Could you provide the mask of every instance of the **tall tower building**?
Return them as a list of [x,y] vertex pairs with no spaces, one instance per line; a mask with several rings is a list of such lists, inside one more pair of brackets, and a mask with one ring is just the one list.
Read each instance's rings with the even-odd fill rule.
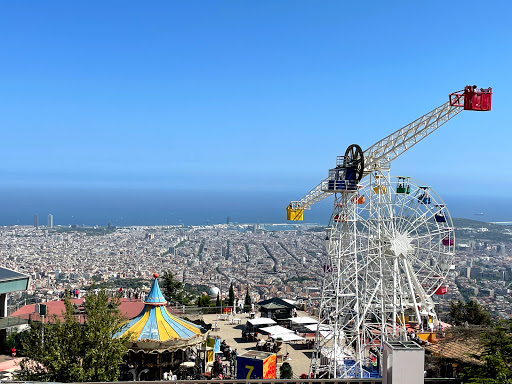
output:
[[53,228],[53,216],[54,215],[50,214],[48,216],[48,228]]
[[38,214],[34,214],[34,227],[37,228],[38,228]]

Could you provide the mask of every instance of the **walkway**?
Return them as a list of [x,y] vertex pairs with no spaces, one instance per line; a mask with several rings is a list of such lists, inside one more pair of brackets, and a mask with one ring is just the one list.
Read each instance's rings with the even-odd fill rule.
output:
[[[256,342],[243,341],[242,336],[242,330],[248,319],[247,314],[237,314],[236,317],[242,319],[241,324],[231,324],[229,320],[217,320],[217,315],[214,314],[210,315],[203,315],[204,323],[211,324],[213,329],[216,322],[219,329],[211,332],[211,336],[218,336],[234,349],[236,349],[239,355],[249,350],[256,350]],[[310,359],[313,350],[304,349],[305,345],[300,342],[295,344],[291,343],[287,346],[283,345],[279,354],[288,352],[290,359],[286,361],[292,366],[294,378],[299,378],[302,373],[309,373]],[[278,362],[277,375],[279,378],[279,369],[281,362],[279,358]]]
[[4,380],[8,380],[12,379],[12,372],[13,372],[19,369],[19,362],[23,359],[19,357],[13,360],[10,356],[4,355],[0,355],[0,381]]

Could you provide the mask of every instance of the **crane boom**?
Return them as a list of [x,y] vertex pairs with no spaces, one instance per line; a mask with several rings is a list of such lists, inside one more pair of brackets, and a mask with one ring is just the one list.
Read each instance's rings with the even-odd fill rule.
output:
[[[359,177],[363,177],[372,172],[389,166],[390,162],[432,133],[463,110],[490,110],[492,88],[476,90],[476,86],[467,86],[464,90],[450,94],[450,100],[407,125],[401,128],[377,142],[364,151],[360,162],[364,157],[364,167]],[[329,186],[330,177],[323,180],[301,199],[297,201],[292,201],[287,208],[287,220],[303,220],[303,210],[309,210],[312,205],[337,192]],[[360,148],[353,144],[349,149],[354,146]],[[347,188],[348,191],[354,188]]]
[[432,133],[463,110],[459,107],[451,106],[449,101],[442,105],[379,141],[364,151],[365,166],[364,175],[368,174],[375,170],[388,166],[390,162]]

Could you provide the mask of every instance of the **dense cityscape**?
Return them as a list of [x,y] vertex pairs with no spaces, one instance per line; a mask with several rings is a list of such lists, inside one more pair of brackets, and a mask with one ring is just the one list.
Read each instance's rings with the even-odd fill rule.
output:
[[[233,284],[236,297],[243,299],[248,291],[253,303],[276,296],[296,300],[314,312],[321,294],[321,282],[325,261],[324,228],[305,225],[246,225],[229,223],[221,225],[182,227],[178,226],[131,227],[121,228],[107,227],[89,228],[17,226],[0,228],[0,252],[2,266],[17,270],[30,276],[29,302],[58,300],[66,289],[84,289],[94,283],[117,282],[116,290],[123,287],[122,279],[148,279],[145,290],[149,290],[149,279],[154,272],[170,271],[177,280],[194,287],[218,287],[223,298],[227,297],[229,286]],[[440,317],[445,319],[451,300],[475,298],[497,318],[509,318],[512,314],[512,269],[510,261],[512,257],[512,232],[511,227],[469,220],[457,220],[457,249],[454,268],[447,277],[448,292],[444,295],[435,295]],[[16,292],[10,299],[9,304],[13,311],[26,301],[27,293]]]

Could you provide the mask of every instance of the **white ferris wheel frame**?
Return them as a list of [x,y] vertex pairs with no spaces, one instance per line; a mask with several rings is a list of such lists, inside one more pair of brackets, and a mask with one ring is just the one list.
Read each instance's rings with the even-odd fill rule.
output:
[[438,326],[433,295],[442,286],[452,264],[455,244],[452,220],[446,207],[439,196],[431,189],[407,177],[391,177],[388,170],[371,173],[355,190],[335,194],[335,204],[326,236],[327,259],[324,265],[324,282],[319,316],[323,331],[316,331],[316,349],[311,365],[311,371],[318,377],[370,377],[367,368],[373,359],[381,359],[381,345],[384,340],[408,340],[406,324],[414,318],[421,328],[425,322],[432,327]]

